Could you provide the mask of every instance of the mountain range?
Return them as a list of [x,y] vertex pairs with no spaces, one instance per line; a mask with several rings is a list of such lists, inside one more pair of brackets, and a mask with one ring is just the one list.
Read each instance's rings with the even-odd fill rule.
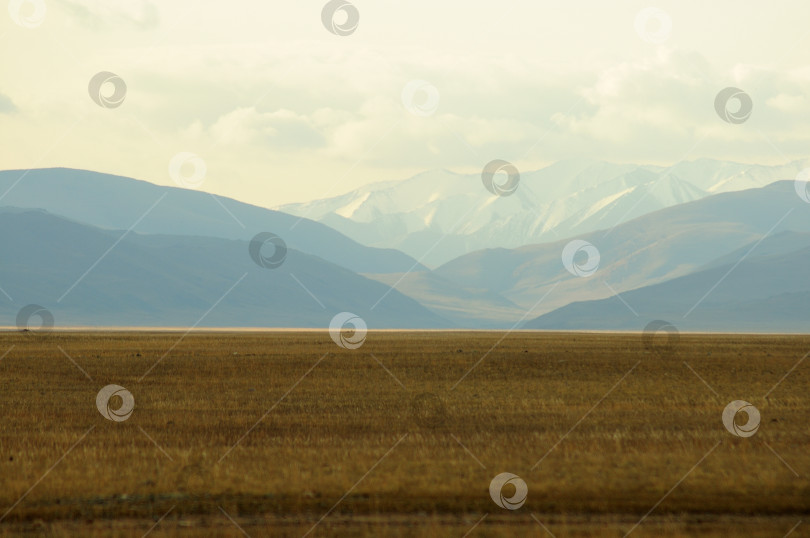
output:
[[289,247],[315,255],[356,272],[380,272],[418,270],[425,269],[412,258],[394,249],[365,247],[325,225],[303,218],[199,191],[161,186],[135,179],[83,170],[57,168],[51,169],[0,171],[0,205],[6,206],[43,209],[57,215],[104,229],[127,230],[131,228],[146,234],[166,234],[249,240],[257,233],[267,231],[282,237]]
[[[261,327],[327,327],[335,314],[346,310],[369,320],[369,327],[403,327],[448,326],[447,322],[415,301],[377,282],[317,257],[289,248],[283,263],[277,268],[263,268],[251,259],[248,241],[195,236],[126,234],[119,230],[106,230],[72,221],[41,210],[2,208],[0,212],[0,251],[4,257],[0,269],[0,281],[5,297],[0,306],[1,325],[13,326],[18,310],[27,304],[39,304],[52,313],[58,325],[74,326]],[[371,312],[370,307],[376,299],[387,293],[386,300]]]
[[[788,332],[804,331],[810,322],[809,287],[801,270],[810,260],[810,205],[796,195],[792,178],[803,163],[764,167],[701,160],[664,168],[590,162],[563,162],[525,175],[513,196],[491,196],[478,178],[441,171],[365,188],[365,194],[347,193],[340,203],[361,200],[348,211],[331,198],[299,207],[294,215],[200,192],[82,170],[56,169],[0,172],[0,320],[0,325],[14,326],[17,313],[25,304],[38,303],[52,312],[59,326],[327,327],[335,314],[348,311],[365,319],[369,328],[573,329],[640,330],[652,319],[665,319],[684,330]],[[262,231],[278,235],[288,246],[281,266],[269,270],[251,260],[249,241]],[[426,195],[436,226],[401,234],[411,253],[389,248],[385,218],[395,227],[420,220]],[[362,214],[376,224],[377,246],[357,235]],[[448,225],[465,199],[470,212]],[[340,211],[345,226],[331,222]]]
[[[522,314],[531,310],[531,314],[540,315],[574,302],[607,298],[626,291],[678,278],[700,269],[720,257],[754,242],[767,235],[787,230],[810,233],[810,207],[796,195],[792,181],[780,181],[763,188],[720,194],[656,211],[610,229],[596,231],[576,237],[595,246],[600,254],[599,268],[593,275],[585,278],[572,275],[563,266],[561,255],[570,239],[511,249],[486,249],[462,256],[434,270],[435,274],[471,290],[487,289],[516,304]],[[412,293],[413,298],[421,300],[420,296]],[[397,287],[407,293],[409,289]]]
[[[757,332],[767,327],[774,332],[807,332],[810,328],[810,287],[803,269],[810,267],[810,234],[783,232],[776,236],[747,246],[725,263],[714,263],[708,268],[665,282],[630,291],[619,297],[573,303],[527,322],[522,327],[528,329],[578,330],[639,330],[641,320],[662,319],[683,331],[700,331]],[[789,243],[791,251],[781,249]]]
[[705,159],[677,163],[671,167],[611,163],[585,160],[565,160],[539,170],[522,172],[518,187],[513,195],[498,197],[486,189],[479,174],[458,174],[443,170],[426,172],[405,180],[374,183],[339,196],[302,203],[282,205],[277,210],[322,222],[365,245],[399,249],[430,267],[436,267],[464,254],[487,248],[515,248],[530,244],[553,241],[602,229],[608,229],[653,211],[720,193],[762,187],[776,180],[795,178],[798,172],[810,166],[810,160],[794,162],[779,166],[761,166]]

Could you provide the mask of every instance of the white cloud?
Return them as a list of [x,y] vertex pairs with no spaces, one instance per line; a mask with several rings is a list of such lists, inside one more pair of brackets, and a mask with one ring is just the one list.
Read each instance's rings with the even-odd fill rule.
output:
[[774,109],[789,113],[807,114],[810,109],[810,100],[803,94],[791,94],[781,93],[773,97],[767,99],[766,105]]
[[210,128],[210,135],[214,142],[226,145],[255,144],[263,146],[270,150],[277,148],[292,148],[298,150],[305,150],[323,145],[323,136],[312,123],[309,118],[284,109],[280,109],[271,113],[260,113],[253,107],[237,109],[220,117]]
[[[637,4],[592,2],[576,6],[507,2],[498,8],[458,2],[359,3],[361,22],[356,33],[343,39],[324,30],[316,4],[247,2],[236,4],[209,1],[156,4],[148,0],[61,0],[36,32],[12,30],[5,38],[11,48],[0,67],[3,90],[19,111],[3,118],[1,168],[24,168],[33,164],[78,166],[163,181],[168,155],[187,150],[200,154],[210,166],[211,178],[205,185],[227,195],[289,197],[273,203],[302,199],[330,188],[335,177],[344,178],[337,190],[348,190],[371,180],[400,178],[427,168],[474,170],[493,158],[504,158],[525,170],[561,158],[583,157],[620,161],[673,163],[686,156],[766,161],[807,155],[810,105],[805,96],[810,78],[810,49],[793,45],[806,32],[807,4],[796,0],[786,0],[782,10],[749,9],[757,25],[732,10],[722,27],[706,21],[737,5],[729,0],[698,7],[666,6],[674,22],[672,36],[661,46],[641,42],[633,27]],[[115,72],[127,82],[128,92],[121,108],[103,111],[87,97],[87,80],[101,69]],[[724,123],[714,111],[714,97],[724,86],[742,87],[755,101],[751,119],[741,126]],[[401,103],[402,88],[413,79],[426,80],[440,91],[439,108],[429,117],[412,116]],[[270,190],[251,179],[277,171],[301,178]],[[58,145],[40,160],[44,147]]]
[[138,27],[143,29],[156,27],[159,22],[159,13],[156,4],[148,0],[60,0],[66,11],[80,24],[87,27],[97,29],[102,27],[113,28],[121,23]]

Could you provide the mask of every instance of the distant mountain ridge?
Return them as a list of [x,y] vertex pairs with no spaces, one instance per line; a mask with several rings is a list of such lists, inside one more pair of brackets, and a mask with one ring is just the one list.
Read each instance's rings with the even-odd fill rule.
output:
[[484,188],[479,174],[462,175],[443,170],[422,173],[402,181],[389,181],[368,185],[339,196],[303,203],[278,206],[279,210],[322,222],[366,245],[396,248],[429,266],[436,267],[464,254],[486,248],[515,248],[610,228],[656,210],[720,193],[762,187],[775,181],[794,178],[799,171],[810,166],[810,159],[779,166],[763,166],[701,159],[679,163],[670,168],[646,165],[618,164],[586,160],[562,161],[536,171],[523,171],[517,191],[509,197],[496,197]]
[[[257,232],[279,232],[285,225],[296,231],[298,218],[225,199],[218,199],[258,228],[243,228],[207,193],[155,186],[145,182],[78,171],[34,170],[8,192],[0,207],[0,315],[12,326],[17,310],[32,302],[52,310],[60,325],[135,326],[269,327],[327,327],[333,315],[347,310],[365,319],[370,328],[450,328],[493,329],[530,328],[639,330],[644,317],[666,318],[684,310],[684,330],[707,330],[800,331],[810,310],[801,305],[807,293],[802,277],[810,244],[810,205],[798,196],[793,181],[778,181],[763,187],[715,194],[649,212],[621,224],[546,242],[511,248],[484,248],[458,257],[430,271],[399,251],[363,247],[321,223],[301,220],[302,229],[287,236],[287,258],[279,269],[260,268],[248,254],[248,242]],[[588,245],[600,258],[590,276],[578,276],[562,259],[573,240]],[[606,183],[649,176],[649,171],[631,170]],[[0,188],[21,176],[0,172]],[[720,173],[702,182],[713,187],[721,184]],[[24,202],[22,209],[6,205],[13,197]],[[30,207],[39,202],[61,214]],[[126,222],[128,231],[109,222]],[[462,224],[478,227],[475,217]],[[590,208],[593,215],[608,207]],[[685,310],[694,298],[694,312]],[[316,254],[301,250],[302,243]]]
[[277,234],[293,249],[315,255],[356,272],[382,273],[424,269],[416,260],[396,250],[367,247],[320,223],[203,192],[162,186],[130,178],[82,170],[51,168],[43,169],[0,171],[0,205],[26,208],[38,208],[63,217],[105,229],[126,230],[134,226],[134,231],[151,234],[165,234],[249,240],[257,233],[268,231]]
[[[522,328],[556,330],[641,330],[648,321],[655,319],[666,320],[681,331],[768,332],[810,332],[810,282],[804,269],[810,268],[810,235],[785,232],[755,245],[747,245],[743,250],[752,254],[745,258],[727,259],[723,264],[711,263],[710,267],[672,280],[623,293],[620,301],[618,297],[573,303],[525,323]],[[796,250],[784,252],[785,240],[795,243]]]
[[[810,206],[796,196],[793,181],[780,181],[763,188],[720,194],[653,212],[608,230],[596,231],[576,237],[592,244],[599,250],[601,258],[598,269],[593,276],[582,278],[572,275],[562,266],[561,255],[564,247],[572,238],[514,249],[486,249],[460,257],[436,269],[434,273],[466,289],[486,289],[500,294],[526,311],[532,307],[535,317],[573,302],[606,298],[622,292],[684,276],[721,257],[754,242],[766,234],[789,230],[810,233]],[[548,293],[547,297],[537,306],[537,301]]]
[[[68,220],[40,210],[0,208],[0,285],[8,296],[0,294],[0,325],[14,326],[17,312],[27,304],[38,304],[53,312],[57,325],[71,326],[264,327],[304,327],[327,328],[333,316],[346,310],[364,318],[370,328],[392,328],[447,327],[453,325],[395,290],[314,256],[289,249],[282,265],[274,270],[260,267],[250,258],[247,241],[193,236],[146,235],[132,233],[116,244],[123,233],[119,230],[105,230]],[[386,299],[370,309],[385,294]]]
[[[706,269],[710,263],[720,264],[734,263],[744,256],[747,248],[764,238],[778,236],[781,242],[767,241],[756,248],[774,249],[780,244],[784,254],[796,250],[780,233],[787,231],[810,234],[810,206],[796,195],[793,181],[780,181],[763,188],[719,194],[653,212],[615,227],[557,241],[511,249],[483,249],[457,258],[432,271],[400,275],[369,276],[391,285],[439,314],[462,326],[507,328],[574,303],[608,298],[639,288],[664,282]],[[599,267],[592,276],[582,278],[568,272],[562,262],[563,249],[574,239],[587,241],[600,251]]]

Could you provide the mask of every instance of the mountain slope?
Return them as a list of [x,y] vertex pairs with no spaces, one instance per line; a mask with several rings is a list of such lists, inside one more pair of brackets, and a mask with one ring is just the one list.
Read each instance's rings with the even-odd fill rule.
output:
[[397,248],[428,265],[435,267],[463,254],[484,248],[514,248],[610,228],[651,212],[718,193],[764,186],[780,179],[792,178],[810,162],[796,162],[781,166],[758,166],[701,159],[679,163],[670,168],[580,160],[559,162],[538,171],[523,171],[516,193],[507,197],[496,197],[485,190],[478,174],[461,175],[442,170],[423,173],[403,181],[391,181],[368,185],[344,195],[305,203],[280,206],[280,210],[318,220],[367,245]]
[[364,275],[390,286],[394,286],[398,291],[415,300],[438,315],[460,327],[475,329],[504,329],[513,327],[515,321],[524,314],[524,310],[498,293],[483,289],[467,289],[432,272],[426,271],[401,274]]
[[345,310],[363,317],[370,328],[447,327],[448,322],[393,289],[375,309],[370,308],[390,288],[314,256],[290,249],[283,264],[274,270],[259,267],[249,256],[247,241],[203,237],[142,235],[131,233],[119,242],[122,232],[101,229],[74,222],[42,211],[5,209],[0,212],[0,286],[5,292],[0,297],[0,325],[14,325],[17,312],[28,303],[40,304],[52,312],[58,325],[131,326],[188,326],[307,327],[326,328],[334,315]]
[[[571,330],[641,330],[651,319],[664,319],[681,330],[708,331],[810,332],[810,282],[807,278],[806,268],[810,266],[810,234],[787,234],[764,240],[760,245],[749,244],[742,250],[753,253],[742,261],[738,259],[719,264],[713,262],[709,268],[663,283],[626,292],[621,296],[624,303],[617,297],[571,304],[527,322],[523,328]],[[796,251],[782,252],[789,241],[800,246]]]
[[488,249],[462,256],[435,270],[436,274],[465,289],[476,290],[484,289],[499,294],[518,305],[532,317],[549,312],[570,303],[611,297],[617,293],[677,278],[699,269],[720,257],[754,242],[765,236],[787,230],[810,232],[810,206],[797,198],[792,181],[781,181],[764,188],[715,195],[696,201],[660,210],[607,230],[589,233],[579,237],[593,244],[600,252],[601,260],[597,272],[588,278],[575,277],[564,268],[561,255],[569,240],[511,249]]
[[202,192],[155,185],[144,181],[88,171],[57,168],[0,172],[0,205],[26,208],[42,208],[54,214],[102,228],[125,230],[135,225],[134,230],[143,233],[214,237],[230,239],[250,240],[256,233],[270,231],[282,237],[290,248],[315,255],[356,272],[383,273],[425,269],[414,260],[397,250],[372,248],[361,245],[323,224]]

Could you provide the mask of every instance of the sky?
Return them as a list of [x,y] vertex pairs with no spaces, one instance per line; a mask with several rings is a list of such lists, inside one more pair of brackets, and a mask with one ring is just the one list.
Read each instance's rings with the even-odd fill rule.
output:
[[[533,170],[562,159],[589,159],[666,165],[702,157],[768,164],[806,158],[810,152],[810,4],[804,0],[783,0],[770,7],[755,1],[657,2],[583,0],[567,2],[497,1],[355,0],[329,17],[333,4],[322,0],[280,1],[11,0],[0,22],[0,170],[63,166],[124,175],[164,185],[184,185],[268,207],[337,195],[372,182],[400,179],[437,167],[472,174],[494,159],[504,159],[522,170]],[[740,122],[723,121],[715,105],[716,96],[726,87],[740,88],[753,106]],[[724,110],[734,115],[741,102],[733,98]],[[360,17],[355,27],[346,13]]]

